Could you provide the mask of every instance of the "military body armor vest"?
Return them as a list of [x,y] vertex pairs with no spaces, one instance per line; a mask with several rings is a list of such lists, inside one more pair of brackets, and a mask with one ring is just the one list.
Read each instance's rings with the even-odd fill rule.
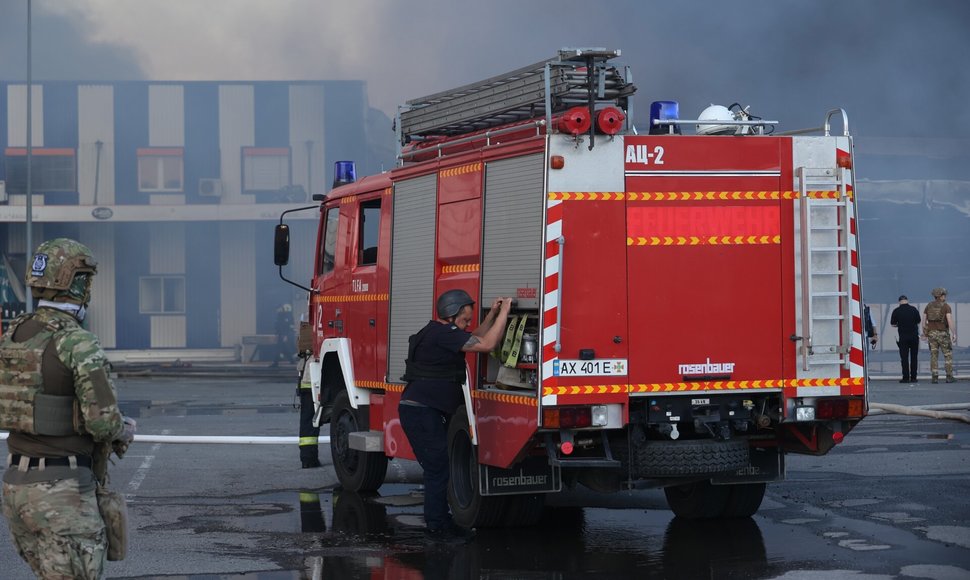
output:
[[74,423],[76,397],[71,396],[53,395],[45,391],[42,369],[43,354],[56,333],[66,328],[68,324],[61,322],[46,322],[45,329],[25,341],[17,343],[12,340],[16,329],[31,316],[26,314],[14,321],[7,332],[0,340],[0,429],[15,431],[36,435],[65,436],[77,433]]
[[405,372],[401,380],[408,382],[419,379],[440,379],[447,380],[461,384],[465,381],[466,376],[464,358],[456,358],[456,362],[452,365],[432,365],[415,362],[416,351],[425,336],[435,322],[430,322],[417,333],[409,337],[409,345],[408,356],[405,362]]
[[927,305],[926,312],[927,321],[932,322],[942,322],[945,318],[945,310],[944,303],[934,301]]

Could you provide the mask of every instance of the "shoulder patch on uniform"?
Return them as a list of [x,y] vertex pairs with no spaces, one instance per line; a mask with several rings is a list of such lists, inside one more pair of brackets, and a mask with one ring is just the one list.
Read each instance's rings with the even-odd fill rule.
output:
[[102,367],[91,371],[90,376],[91,382],[93,387],[98,406],[103,409],[108,408],[117,404],[116,398],[109,379],[105,369]]

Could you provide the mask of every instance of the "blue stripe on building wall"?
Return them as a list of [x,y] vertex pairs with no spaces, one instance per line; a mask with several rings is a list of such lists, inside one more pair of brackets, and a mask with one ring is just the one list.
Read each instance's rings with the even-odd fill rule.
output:
[[188,223],[185,228],[186,236],[186,344],[188,348],[220,348],[219,321],[219,312],[221,300],[220,273],[227,266],[219,263],[220,257],[220,245],[219,224],[212,222],[207,223]]
[[78,149],[78,85],[74,83],[58,82],[43,84],[43,92],[44,146],[48,148],[65,148]]
[[115,204],[120,205],[143,204],[148,203],[148,195],[138,193],[137,158],[137,148],[149,146],[148,83],[131,82],[114,84],[114,120],[115,144]]
[[[0,82],[0,155],[4,152],[8,145],[7,137],[8,135],[8,101],[7,97],[9,84]],[[6,181],[6,163],[0,163],[0,181]]]
[[[43,84],[43,142],[45,148],[68,148],[75,150],[75,161],[77,161],[78,135],[78,87],[76,83],[57,82]],[[79,201],[79,194],[76,190],[71,192],[62,191],[52,192],[43,192],[44,201],[45,205],[77,205]]]
[[139,313],[139,278],[147,275],[150,263],[148,243],[144,243],[145,235],[145,223],[116,223],[115,227],[116,317],[116,341],[120,348],[129,349],[145,349],[150,347],[150,317]]
[[254,112],[255,146],[260,147],[289,147],[289,85],[277,83],[255,83],[254,88]]
[[218,178],[221,174],[221,167],[219,143],[219,108],[218,85],[213,83],[189,83],[184,86],[185,147],[184,154],[184,185],[187,203],[219,203],[219,198],[198,196],[198,188],[199,178]]

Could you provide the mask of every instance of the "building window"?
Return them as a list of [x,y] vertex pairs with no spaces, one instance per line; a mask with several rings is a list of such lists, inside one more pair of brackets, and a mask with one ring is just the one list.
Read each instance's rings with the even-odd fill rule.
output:
[[242,151],[243,159],[242,167],[243,175],[243,191],[248,193],[263,192],[276,192],[290,185],[290,148],[270,148],[244,147]]
[[137,150],[138,166],[138,180],[140,192],[180,192],[184,191],[183,148],[141,148]]
[[323,275],[327,274],[333,270],[335,266],[335,255],[337,240],[339,213],[339,208],[335,207],[327,210],[326,219],[324,225],[324,230],[321,234],[320,241],[319,262],[317,266],[317,271],[318,275]]
[[[33,192],[76,192],[76,158],[74,149],[56,148],[32,148],[31,171],[32,175],[31,186]],[[27,187],[27,169],[26,148],[7,148],[5,152],[6,168],[6,188],[9,193],[25,194]]]
[[185,314],[185,281],[184,276],[148,276],[140,278],[139,299],[139,313],[144,314]]
[[377,256],[380,227],[380,213],[381,199],[362,202],[360,206],[359,223],[358,265],[373,265],[377,263]]

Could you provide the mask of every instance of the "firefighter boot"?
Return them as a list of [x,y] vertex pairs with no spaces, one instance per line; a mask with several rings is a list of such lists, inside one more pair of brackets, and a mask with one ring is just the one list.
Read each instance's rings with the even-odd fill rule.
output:
[[934,375],[936,374],[932,375],[931,383],[936,384],[939,382],[938,377],[938,375]]
[[953,375],[947,375],[946,379],[946,383],[953,383],[957,381]]

